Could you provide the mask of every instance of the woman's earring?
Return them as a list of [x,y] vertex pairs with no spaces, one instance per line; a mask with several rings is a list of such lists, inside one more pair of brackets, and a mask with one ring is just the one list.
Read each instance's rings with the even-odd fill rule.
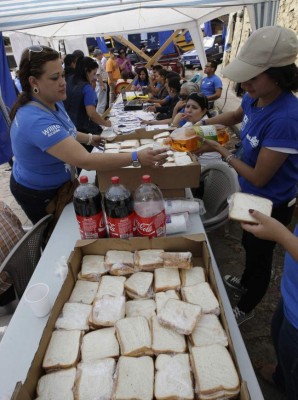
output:
[[33,90],[34,95],[35,94],[39,94],[39,91],[38,87],[34,87]]

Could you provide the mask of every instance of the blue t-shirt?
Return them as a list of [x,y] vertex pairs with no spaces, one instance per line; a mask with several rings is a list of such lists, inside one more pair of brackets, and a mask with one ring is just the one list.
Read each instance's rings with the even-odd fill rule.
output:
[[66,112],[62,103],[56,103],[57,111],[45,111],[36,106],[29,104],[22,107],[18,110],[11,127],[11,137],[12,147],[15,158],[13,166],[13,174],[16,181],[26,187],[37,190],[45,190],[57,188],[70,179],[71,175],[69,165],[47,153],[47,149],[58,143],[69,136],[75,137],[76,133],[76,129]]
[[[283,274],[281,284],[281,291],[284,303],[284,313],[288,321],[298,330],[298,262],[288,253],[286,253]],[[294,232],[295,236],[298,236],[298,224],[297,224]]]
[[132,85],[138,87],[149,86],[150,83],[149,80],[145,79],[147,80],[142,80],[138,78],[137,78],[133,81]]
[[84,98],[84,103],[85,107],[88,106],[92,105],[96,107],[97,103],[97,96],[95,91],[90,84],[86,84],[83,88],[82,91]]
[[296,154],[289,154],[285,161],[267,184],[262,187],[257,187],[250,183],[243,177],[239,175],[239,182],[243,192],[254,194],[267,198],[273,201],[275,207],[294,198],[297,194],[298,168],[298,99],[291,93],[287,92],[283,92],[275,101],[263,108],[255,106],[256,100],[251,98],[246,94],[242,101],[243,117],[240,135],[243,147],[243,151],[242,160],[251,167],[255,167],[259,153],[262,147],[293,149]]
[[206,95],[204,96],[210,96],[214,94],[218,88],[222,89],[222,82],[220,78],[216,75],[211,75],[213,76],[209,77],[208,76],[202,79],[202,81],[200,85],[200,92],[204,94]]

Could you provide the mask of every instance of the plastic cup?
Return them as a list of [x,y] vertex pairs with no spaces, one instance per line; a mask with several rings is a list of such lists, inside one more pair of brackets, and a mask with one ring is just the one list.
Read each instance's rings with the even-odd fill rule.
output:
[[38,283],[29,287],[26,291],[24,295],[25,300],[31,308],[35,316],[39,317],[43,317],[49,314],[51,310],[51,305],[49,297],[49,286],[44,283]]

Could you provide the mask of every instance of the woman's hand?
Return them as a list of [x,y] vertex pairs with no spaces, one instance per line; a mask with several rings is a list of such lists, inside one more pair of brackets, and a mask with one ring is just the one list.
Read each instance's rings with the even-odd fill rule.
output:
[[167,157],[167,152],[168,148],[166,147],[164,148],[156,149],[152,149],[148,148],[138,151],[138,158],[141,164],[141,165],[145,166],[156,167],[163,165],[166,161]]
[[217,141],[213,140],[208,140],[199,136],[199,147],[194,153],[198,155],[198,156],[206,152],[217,152],[221,153],[220,149],[221,150],[223,148]]
[[104,148],[105,142],[106,142],[104,138],[103,140],[100,135],[92,135],[92,140],[91,144],[95,147],[102,148]]
[[179,127],[180,122],[184,119],[185,119],[186,114],[184,113],[177,113],[172,122],[172,125],[175,126]]

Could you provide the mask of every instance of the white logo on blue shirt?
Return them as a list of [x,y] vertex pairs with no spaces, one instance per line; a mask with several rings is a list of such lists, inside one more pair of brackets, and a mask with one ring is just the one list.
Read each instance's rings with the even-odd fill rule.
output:
[[59,132],[61,128],[61,127],[62,126],[54,124],[56,125],[51,125],[45,129],[41,131],[43,132],[42,133],[46,136],[50,137],[55,134]]
[[258,146],[259,142],[259,141],[256,136],[251,136],[248,134],[247,133],[246,137],[252,147],[252,148],[256,148]]

